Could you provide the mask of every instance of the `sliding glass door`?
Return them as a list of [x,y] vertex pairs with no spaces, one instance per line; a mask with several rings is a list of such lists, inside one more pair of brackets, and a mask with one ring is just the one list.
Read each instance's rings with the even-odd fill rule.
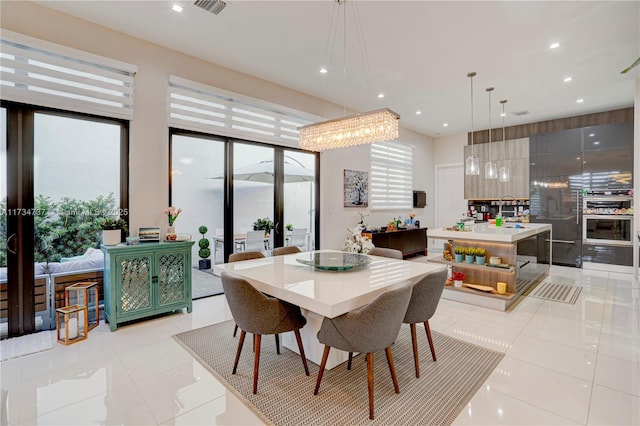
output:
[[[293,228],[303,243],[296,242],[303,250],[316,248],[317,219],[318,175],[319,155],[314,153],[253,142],[172,129],[170,147],[171,159],[170,204],[183,209],[176,232],[192,234],[195,240],[203,239],[197,229],[203,225],[207,227],[206,242],[195,245],[194,252],[194,267],[208,273],[212,272],[207,262],[200,263],[202,256],[208,254],[211,264],[226,262],[230,254],[247,250],[260,251],[269,256],[273,248],[293,243]],[[212,281],[199,273],[194,274],[203,278],[210,290],[196,291],[195,279],[193,293],[195,298],[215,291]],[[201,251],[201,244],[207,246],[208,250]]]
[[55,327],[54,311],[64,304],[65,287],[79,281],[97,281],[102,289],[103,254],[99,251],[101,223],[107,217],[128,218],[127,199],[127,125],[119,121],[57,111],[17,104],[7,103],[2,109],[2,139],[0,153],[0,201],[1,205],[0,228],[0,302],[1,306],[0,331],[3,337],[20,335]]

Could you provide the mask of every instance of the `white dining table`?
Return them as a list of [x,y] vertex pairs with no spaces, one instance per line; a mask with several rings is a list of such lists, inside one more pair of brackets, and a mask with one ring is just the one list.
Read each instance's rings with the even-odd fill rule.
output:
[[[394,259],[369,255],[371,262],[365,266],[343,271],[331,271],[318,269],[301,263],[295,259],[309,259],[311,251],[293,254],[215,265],[216,274],[226,271],[232,272],[245,279],[261,292],[299,306],[307,320],[307,325],[301,330],[301,334],[307,358],[316,364],[320,364],[324,346],[316,338],[324,317],[333,318],[370,303],[383,292],[416,282],[425,275],[446,269],[444,265]],[[346,361],[348,354],[338,350],[332,350],[326,368],[332,368]],[[283,345],[297,353],[297,345],[293,336],[287,333],[282,336]],[[331,250],[321,250],[317,252],[342,254],[342,252]]]

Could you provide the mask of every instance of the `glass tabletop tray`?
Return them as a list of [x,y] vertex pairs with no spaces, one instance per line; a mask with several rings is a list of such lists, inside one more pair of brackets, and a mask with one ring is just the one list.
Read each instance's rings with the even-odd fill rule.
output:
[[364,254],[352,253],[343,253],[337,252],[333,253],[319,252],[311,252],[303,256],[296,258],[297,262],[314,267],[318,269],[336,271],[343,271],[365,266],[371,262],[370,258]]

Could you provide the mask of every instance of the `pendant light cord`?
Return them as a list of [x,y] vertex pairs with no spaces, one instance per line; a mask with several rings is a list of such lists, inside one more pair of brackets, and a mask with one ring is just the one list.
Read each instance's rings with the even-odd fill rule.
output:
[[474,72],[469,72],[466,76],[470,77],[471,85],[471,135],[472,157],[474,157],[474,106],[473,99],[474,101],[473,94],[473,77],[477,74]]
[[490,87],[485,90],[489,93],[489,162],[492,162],[492,144],[491,146],[492,140],[492,136],[491,115],[491,92],[495,89],[492,87]]
[[345,1],[337,0],[340,5],[344,3],[343,18],[343,115],[346,115],[346,102],[347,80],[346,76],[347,74],[347,63],[346,59],[347,55],[347,50],[346,27],[346,21],[347,7]]

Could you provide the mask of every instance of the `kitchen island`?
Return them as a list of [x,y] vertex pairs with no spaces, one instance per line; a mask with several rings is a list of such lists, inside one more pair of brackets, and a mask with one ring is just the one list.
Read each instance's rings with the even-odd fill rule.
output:
[[[485,264],[479,264],[476,260],[469,264],[464,260],[458,263],[445,252],[438,253],[430,250],[428,262],[447,264],[453,272],[463,272],[466,276],[463,287],[446,286],[442,297],[448,299],[504,311],[533,284],[543,279],[548,273],[551,256],[551,224],[528,223],[520,224],[508,223],[500,227],[487,224],[477,224],[472,231],[462,231],[446,228],[431,229],[427,231],[428,238],[441,239],[446,240],[445,250],[449,250],[452,257],[455,249],[481,248],[486,251]],[[498,293],[498,282],[506,283],[506,292]],[[447,258],[442,254],[447,254]]]

